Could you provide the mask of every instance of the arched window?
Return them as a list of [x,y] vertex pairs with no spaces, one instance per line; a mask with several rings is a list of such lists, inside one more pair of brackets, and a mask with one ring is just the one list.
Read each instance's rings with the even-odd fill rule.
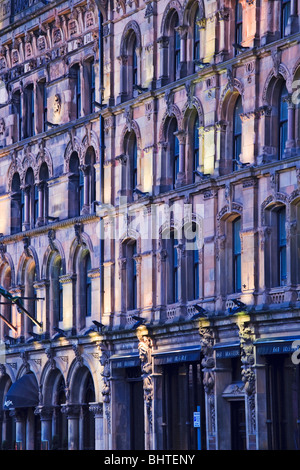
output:
[[95,86],[95,67],[94,58],[92,57],[83,62],[83,76],[84,90],[82,108],[83,115],[86,115],[95,112],[96,89]]
[[175,187],[179,170],[179,141],[175,134],[173,134],[172,142],[173,154],[173,187]]
[[43,162],[40,168],[39,175],[39,182],[35,189],[35,213],[36,225],[39,226],[43,225],[47,223],[48,211],[48,185],[49,173],[47,163]]
[[241,218],[239,217],[233,221],[232,226],[233,251],[233,288],[234,292],[241,292],[241,242],[240,238],[241,224]]
[[87,317],[92,317],[92,311],[93,307],[92,302],[92,289],[91,266],[91,256],[89,251],[85,248],[78,248],[75,264],[75,268],[77,273],[76,290],[76,327],[77,331],[80,331],[87,326]]
[[199,118],[197,114],[194,124],[193,131],[193,181],[195,181],[195,172],[198,171],[198,168],[200,164],[199,157],[200,155],[199,150]]
[[285,84],[284,84],[281,89],[279,100],[278,114],[279,118],[278,147],[278,153],[279,159],[283,158],[285,150],[286,143],[288,135],[288,105],[287,101],[288,91]]
[[79,166],[80,164],[77,152],[73,152],[70,158],[69,167],[68,195],[69,217],[74,217],[80,215],[81,208],[83,203],[83,176],[81,173]]
[[[243,12],[241,3],[237,0],[236,0],[235,17],[235,43],[239,45],[241,45],[241,44],[243,40]],[[235,49],[236,56],[238,53],[239,55],[239,50]]]
[[16,122],[17,124],[17,128],[15,132],[15,141],[22,140],[23,138],[23,113],[22,98],[21,93],[18,89],[16,92],[14,92],[12,96],[13,112],[16,116],[17,117]]
[[88,213],[92,212],[94,207],[93,203],[95,202],[96,198],[96,174],[94,165],[96,160],[95,152],[93,147],[88,147],[85,158],[85,164],[82,171],[80,172],[79,187],[81,206],[81,208],[84,208],[84,212]]
[[132,152],[132,187],[134,190],[137,186],[138,182],[138,169],[137,150],[137,141],[135,135],[134,136]]
[[25,178],[24,199],[24,229],[26,230],[30,228],[34,228],[37,221],[38,204],[37,199],[36,187],[34,183],[34,174],[32,168],[28,168]]
[[79,64],[74,64],[70,69],[70,76],[72,83],[73,96],[74,96],[73,100],[75,107],[74,118],[78,119],[81,115],[81,75],[80,68]]
[[171,8],[167,15],[163,28],[163,35],[158,40],[160,47],[160,54],[161,58],[160,63],[160,76],[158,82],[158,88],[169,82],[173,82],[178,78],[180,78],[180,71],[181,64],[180,60],[181,52],[181,44],[179,28],[179,18],[177,10],[175,8]]
[[22,231],[23,213],[22,200],[23,202],[23,193],[21,190],[20,176],[16,172],[13,176],[11,190],[11,234],[17,233]]
[[[265,242],[264,258],[265,268],[265,285],[269,288],[283,286],[287,284],[287,276],[288,272],[287,265],[287,245],[288,243],[286,229],[286,206],[281,203],[276,203],[271,206],[270,209],[266,209],[265,214],[265,222],[270,233]],[[293,244],[291,240],[291,247]]]
[[278,210],[277,215],[277,245],[278,267],[278,285],[283,286],[281,285],[286,285],[287,279],[286,253],[286,242],[287,244],[286,235],[286,210],[284,206]]
[[281,23],[280,25],[281,37],[284,37],[286,34],[286,27],[288,23],[288,21],[291,15],[291,0],[281,0]]
[[180,51],[181,43],[179,31],[178,29],[179,23],[178,14],[176,17],[176,22],[174,26],[173,34],[174,54],[174,79],[175,81],[178,77],[179,79],[180,63]]
[[[8,292],[11,287],[11,268],[6,264],[5,264],[2,269],[1,276],[1,284]],[[9,302],[7,303],[3,303],[1,306],[1,313],[3,317],[11,323],[12,321],[12,306]],[[4,339],[4,335],[9,335],[10,330],[8,326],[3,322],[1,322],[0,329],[1,333],[2,333],[0,337],[1,337],[2,341]]]
[[92,314],[92,291],[91,278],[89,274],[89,273],[91,269],[91,260],[89,252],[84,258],[83,262],[84,272],[84,308],[86,317],[90,317]]
[[139,52],[141,48],[141,38],[138,24],[134,21],[128,24],[124,31],[121,41],[120,56],[118,57],[120,64],[120,93],[117,99],[117,103],[123,102],[135,96],[134,92],[139,93],[139,90],[135,90],[137,86],[141,85],[141,77],[142,73],[140,65],[140,61]]
[[174,116],[168,124],[167,133],[169,153],[169,161],[167,165],[166,171],[166,175],[168,178],[168,172],[170,173],[169,176],[172,188],[175,188],[176,183],[179,172],[179,141],[177,136],[178,128],[177,121]]
[[35,98],[34,93],[34,89],[33,85],[28,85],[25,89],[24,93],[25,101],[25,114],[26,118],[25,123],[25,133],[24,137],[30,137],[34,135],[35,133],[35,125],[34,104]]
[[89,105],[89,110],[91,113],[95,112],[95,67],[94,60],[90,60],[89,63],[89,92],[90,90],[89,97],[89,101],[90,107]]
[[122,262],[120,266],[121,272],[122,306],[122,310],[125,312],[138,309],[138,289],[137,266],[137,262],[136,258],[137,254],[137,243],[135,239],[128,239],[123,242],[122,249]]
[[226,296],[229,294],[237,293],[241,292],[242,280],[242,272],[241,268],[242,264],[242,258],[241,241],[240,237],[242,229],[242,216],[235,212],[230,214],[226,214],[224,218],[221,218],[219,225],[220,229],[219,236],[220,241],[219,246],[219,254],[220,271],[222,274],[220,277],[220,291],[222,295]]
[[133,198],[134,190],[141,184],[139,172],[138,151],[137,140],[135,132],[133,130],[126,133],[124,140],[124,152],[126,156],[126,164],[122,166],[122,173],[123,171],[122,180],[122,191],[123,195],[126,195],[129,199]]
[[51,310],[50,309],[51,315],[51,327],[58,326],[59,322],[63,320],[63,296],[62,285],[60,281],[60,277],[63,273],[62,261],[60,255],[57,254],[52,257],[51,262],[50,294]]
[[200,10],[198,6],[195,15],[194,23],[193,36],[193,51],[194,69],[195,71],[196,65],[196,60],[197,62],[200,58],[200,30],[199,26],[200,14]]
[[187,295],[187,299],[190,300],[198,299],[200,291],[200,272],[199,245],[199,241],[200,233],[199,226],[194,222],[187,224],[184,228],[185,243],[186,257],[186,275],[187,281],[186,285]]
[[134,38],[134,40],[132,48],[132,83],[133,87],[137,85],[138,83],[138,69],[137,54],[136,50],[137,46],[136,38]]
[[178,252],[178,242],[176,234],[174,230],[171,230],[168,238],[166,242],[168,257],[167,284],[166,282],[167,296],[167,303],[172,304],[178,302],[179,296],[179,275]]
[[238,168],[238,163],[240,160],[240,156],[242,148],[242,123],[240,115],[242,114],[243,110],[242,104],[242,100],[241,96],[239,96],[236,102],[234,110],[233,119],[233,170],[239,169]]

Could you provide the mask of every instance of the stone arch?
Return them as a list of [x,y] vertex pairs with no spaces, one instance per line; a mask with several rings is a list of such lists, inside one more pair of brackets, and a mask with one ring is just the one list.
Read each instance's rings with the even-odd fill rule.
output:
[[15,272],[14,263],[12,257],[9,253],[6,252],[2,254],[2,256],[3,264],[10,268],[11,274],[11,287],[14,287],[15,285]]
[[185,24],[189,24],[189,16],[191,12],[191,10],[193,10],[194,5],[197,4],[199,9],[200,18],[205,18],[205,10],[204,1],[202,0],[184,0],[183,6],[182,7],[184,18],[184,22]]
[[69,168],[69,164],[72,153],[75,152],[78,154],[78,159],[79,157],[80,164],[82,164],[82,150],[81,143],[78,138],[75,135],[69,142],[67,145],[64,156],[64,162],[65,168],[64,170],[66,174],[70,171]]
[[48,168],[49,173],[49,177],[50,179],[53,175],[53,161],[50,153],[48,149],[44,148],[42,152],[39,152],[36,158],[36,179],[40,178],[39,177],[40,168],[43,163],[46,163]]
[[142,46],[142,42],[140,28],[138,24],[135,20],[133,20],[126,24],[126,25],[123,31],[122,38],[121,36],[120,51],[120,55],[123,56],[127,54],[127,41],[130,31],[133,31],[135,35],[136,39],[136,44],[137,48],[141,48]]
[[130,241],[135,241],[137,245],[137,253],[141,253],[141,236],[139,232],[131,228],[130,228],[125,231],[120,238],[119,243],[119,256],[122,257],[122,249],[124,245],[125,244]]
[[[276,85],[278,83],[284,80],[289,93],[292,93],[292,89],[293,73],[290,72],[284,64],[280,64],[277,75],[275,74],[273,68],[269,73],[263,87],[262,98],[262,104],[266,106],[271,104],[272,100],[272,96],[269,96],[272,94],[272,90]],[[273,88],[272,86],[273,83]]]
[[222,92],[219,104],[219,113],[220,119],[224,119],[224,114],[227,108],[228,104],[230,104],[232,100],[230,99],[233,97],[237,98],[236,97],[238,93],[242,98],[242,102],[244,99],[244,87],[243,83],[239,80],[237,79],[233,79],[233,81],[229,80]]
[[224,221],[232,219],[238,216],[242,217],[243,213],[243,207],[241,204],[237,203],[232,203],[230,207],[229,203],[222,207],[222,208],[217,215],[217,235],[220,236],[221,234],[221,225]]
[[130,131],[134,131],[136,137],[137,143],[137,147],[139,151],[142,151],[142,142],[140,129],[138,124],[135,120],[131,120],[130,124],[126,124],[123,129],[121,134],[120,143],[122,151],[124,152],[124,146],[125,138],[126,134],[132,132]]
[[183,8],[179,0],[171,0],[166,7],[163,14],[161,25],[161,34],[165,34],[167,27],[169,12],[173,9],[177,11],[178,16],[179,20],[179,25],[183,25]]
[[89,235],[84,232],[82,232],[80,236],[80,241],[76,238],[74,238],[71,244],[70,251],[69,250],[68,272],[71,273],[76,272],[75,266],[76,262],[76,259],[80,250],[83,251],[89,251],[91,257],[91,261],[92,269],[95,268],[95,261],[93,256],[92,255],[94,252],[93,245]]
[[278,192],[273,195],[270,195],[262,202],[261,207],[261,214],[260,212],[261,220],[261,225],[264,226],[266,225],[265,211],[275,206],[280,204],[284,204],[288,210],[289,204],[289,198],[287,194]]
[[89,147],[93,147],[95,154],[95,162],[99,162],[99,151],[100,145],[99,140],[97,135],[94,131],[90,131],[89,134],[84,136],[80,145],[82,157],[84,161],[86,153]]
[[86,354],[81,354],[79,353],[78,357],[73,360],[68,371],[67,382],[69,384],[70,396],[69,401],[72,403],[82,403],[82,395],[84,391],[83,385],[88,377],[89,373],[91,375],[93,382],[95,394],[95,400],[100,394],[100,390],[99,383],[94,379],[97,375],[97,367],[95,367],[95,360]]
[[20,177],[20,181],[22,182],[24,177],[22,163],[19,157],[13,156],[12,161],[9,167],[7,175],[7,184],[8,192],[12,192],[12,185],[13,177],[15,173],[18,173]]
[[189,121],[189,118],[191,114],[194,110],[197,112],[199,120],[199,126],[203,126],[204,124],[204,114],[202,105],[200,101],[196,96],[191,96],[191,100],[187,100],[182,110],[182,126],[184,130],[187,126],[187,121]]
[[41,377],[42,389],[43,405],[52,405],[56,404],[56,397],[55,393],[57,392],[57,388],[62,377],[65,383],[65,378],[63,373],[57,365],[54,359],[52,363],[49,359],[43,369]]
[[59,255],[61,259],[63,272],[65,275],[66,271],[66,261],[64,252],[62,244],[57,240],[56,239],[51,241],[51,247],[49,244],[44,254],[41,269],[41,278],[44,279],[48,279],[49,277],[48,269],[49,265],[49,262],[53,255]]
[[166,129],[168,121],[170,118],[175,117],[177,121],[178,129],[178,131],[182,130],[182,115],[180,110],[177,105],[174,104],[173,103],[165,113],[161,121],[161,123],[159,131],[159,142],[162,142],[166,141]]
[[23,275],[24,273],[24,269],[31,258],[34,261],[35,265],[37,281],[41,280],[40,279],[40,271],[39,260],[35,249],[31,246],[28,246],[23,252],[20,258],[18,263],[16,279],[17,285],[23,285],[24,283]]
[[25,183],[25,179],[26,173],[29,168],[32,168],[34,174],[35,180],[36,182],[37,171],[37,167],[36,160],[33,154],[31,153],[29,153],[25,155],[22,161],[22,167],[23,171],[21,179],[21,183],[23,184]]

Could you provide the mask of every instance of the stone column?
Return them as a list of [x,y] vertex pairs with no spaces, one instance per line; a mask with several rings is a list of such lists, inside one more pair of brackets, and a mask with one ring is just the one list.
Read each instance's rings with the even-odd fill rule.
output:
[[219,32],[218,39],[219,37],[218,58],[218,62],[222,62],[224,59],[225,54],[228,53],[227,45],[225,40],[227,31],[226,28],[226,24],[225,22],[229,20],[230,14],[229,8],[223,7],[221,9],[217,11],[218,18],[219,22]]
[[90,411],[94,414],[95,424],[95,450],[102,450],[107,449],[104,444],[104,432],[103,411],[103,403],[90,403],[89,406],[89,411]]
[[83,214],[88,214],[90,211],[90,202],[89,200],[90,184],[89,178],[90,180],[90,169],[88,165],[81,165],[80,167],[80,171],[82,171],[84,180],[84,197],[83,206],[81,212]]
[[16,443],[16,449],[25,450],[25,417],[23,412],[18,410],[14,410],[10,412],[13,417],[14,415],[16,426],[16,439],[15,437]]
[[41,424],[41,438],[42,450],[50,450],[51,448],[52,436],[52,419],[53,411],[52,407],[42,406],[38,406],[35,411],[35,414],[40,416]]
[[28,185],[26,185],[21,188],[24,192],[24,218],[22,226],[22,230],[24,231],[29,229],[30,227],[30,195],[31,187]]
[[200,35],[200,58],[199,56],[200,62],[205,56],[206,51],[205,49],[206,23],[206,18],[202,17],[204,18],[200,18],[197,22],[198,27],[199,25]]
[[185,76],[187,67],[186,60],[186,43],[187,33],[188,27],[183,25],[176,27],[180,37],[180,67],[179,76],[178,78]]
[[157,83],[158,88],[162,86],[167,83],[168,79],[168,56],[169,42],[169,38],[164,36],[162,36],[156,40],[159,45],[159,49],[160,49],[159,53],[160,61],[160,74]]
[[126,175],[127,171],[127,162],[128,158],[126,154],[122,154],[116,157],[116,161],[118,162],[119,174],[119,184],[118,195],[117,199],[119,203],[120,202],[120,198],[127,195],[127,180]]
[[68,450],[79,450],[79,421],[80,405],[74,405],[66,404],[61,407],[62,413],[66,413],[68,422]]
[[177,187],[182,185],[185,181],[185,153],[186,133],[186,132],[181,130],[181,131],[176,132],[175,135],[177,138],[179,142],[179,173],[178,173],[176,182],[175,182]]
[[139,356],[141,360],[141,369],[143,381],[144,397],[144,406],[145,428],[145,450],[150,450],[154,448],[153,423],[153,402],[154,398],[153,393],[153,387],[152,374],[153,370],[152,361],[152,352],[153,342],[149,335],[148,329],[144,326],[142,326],[137,328],[137,336],[139,341],[138,348],[139,352]]
[[215,388],[215,374],[214,370],[215,366],[215,360],[213,347],[214,343],[214,333],[210,325],[203,322],[199,327],[201,350],[203,355],[203,359],[201,364],[203,369],[203,383],[205,394],[206,429],[206,434],[207,450],[216,450],[218,445],[217,438],[216,419]]
[[36,227],[41,226],[45,223],[44,215],[45,217],[44,210],[44,198],[45,190],[44,192],[45,183],[46,182],[42,181],[37,184],[38,191],[38,218],[36,223]]
[[242,380],[244,384],[245,394],[246,431],[247,450],[255,450],[256,448],[257,433],[256,424],[256,379],[254,366],[255,364],[253,339],[255,339],[254,334],[254,329],[252,325],[250,325],[248,317],[244,319],[242,317],[238,322],[240,342],[241,351],[242,373]]
[[[222,120],[215,123],[216,135],[216,148],[215,153],[216,151],[215,160],[215,175],[218,176],[224,175],[227,171],[228,165],[226,161],[224,151],[225,147],[226,135],[226,129],[227,123]],[[203,140],[204,142],[204,133],[205,131],[203,127],[202,130]],[[202,160],[203,162],[203,172],[204,170],[204,156]],[[205,157],[205,151],[204,154]]]
[[288,129],[285,153],[286,156],[291,156],[294,154],[295,150],[295,105],[292,100],[292,95],[287,96],[288,112]]
[[118,104],[123,102],[127,96],[128,92],[128,82],[127,75],[128,61],[128,57],[127,55],[123,55],[118,57],[118,58],[120,65],[120,91],[116,101],[117,103]]
[[[99,345],[99,358],[101,366],[102,389],[101,393],[103,398],[102,413],[102,436],[101,433],[101,427],[97,432],[97,438],[96,443],[98,447],[99,445],[101,450],[106,449],[111,449],[111,404],[111,387],[110,383],[111,375],[110,364],[109,360],[110,356],[110,352],[108,348],[108,344],[102,341]],[[96,421],[100,421],[101,425],[101,415],[97,411],[99,419]]]

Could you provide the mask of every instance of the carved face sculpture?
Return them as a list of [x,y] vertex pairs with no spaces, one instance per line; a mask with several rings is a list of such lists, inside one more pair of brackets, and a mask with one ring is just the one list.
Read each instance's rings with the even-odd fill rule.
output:
[[1,136],[4,135],[5,129],[5,122],[3,118],[1,118],[0,121],[0,134]]
[[54,97],[53,106],[53,110],[54,114],[59,114],[61,109],[61,100],[59,95],[57,93]]

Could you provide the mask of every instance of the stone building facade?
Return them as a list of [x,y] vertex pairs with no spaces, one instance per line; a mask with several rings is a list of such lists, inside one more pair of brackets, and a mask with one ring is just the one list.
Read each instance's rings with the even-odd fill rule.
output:
[[[299,32],[300,0],[153,0],[24,1],[6,0],[1,1],[0,102],[0,285],[13,296],[22,296],[24,311],[1,295],[1,440],[4,446],[22,449],[210,449],[299,449],[299,421],[300,414],[298,357],[300,289],[299,235],[300,75]],[[194,413],[200,413],[201,428],[194,426]]]

